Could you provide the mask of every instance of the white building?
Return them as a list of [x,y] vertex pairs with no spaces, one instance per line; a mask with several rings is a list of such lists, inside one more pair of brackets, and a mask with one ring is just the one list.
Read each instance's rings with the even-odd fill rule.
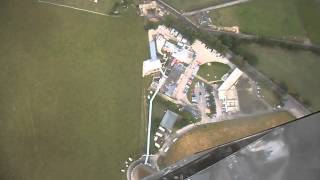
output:
[[146,16],[148,15],[150,10],[154,11],[154,13],[155,11],[157,15],[162,16],[166,14],[159,8],[159,7],[156,2],[157,1],[151,1],[151,2],[143,4],[139,4],[140,14],[142,16]]
[[236,68],[228,77],[218,89],[218,94],[219,98],[224,106],[226,112],[235,112],[239,111],[239,104],[237,90],[235,85],[238,81],[240,77],[241,77],[243,73],[240,69]]
[[156,45],[157,51],[158,53],[163,55],[162,50],[162,49],[164,46],[166,42],[166,40],[163,35],[157,35],[156,41]]
[[145,60],[143,63],[143,77],[147,75],[149,75],[160,71],[162,66],[161,67],[161,63],[160,60],[156,60],[148,59],[150,60]]
[[178,61],[183,62],[187,64],[190,64],[193,60],[194,53],[188,50],[183,48],[184,49],[179,49],[176,51],[172,53],[172,57],[176,58]]
[[149,47],[151,59],[147,60],[146,59],[143,63],[143,69],[142,76],[145,77],[143,76],[149,75],[153,73],[158,72],[160,71],[162,66],[161,63],[161,62],[157,57],[156,43],[155,40],[151,39],[150,39],[149,43]]

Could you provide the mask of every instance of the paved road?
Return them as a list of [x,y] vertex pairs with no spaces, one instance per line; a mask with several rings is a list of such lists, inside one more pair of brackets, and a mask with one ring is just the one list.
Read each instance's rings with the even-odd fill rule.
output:
[[201,116],[201,122],[206,123],[211,122],[209,117],[208,117],[206,113],[207,105],[207,101],[205,96],[206,92],[205,87],[201,85],[201,83],[197,84],[196,85],[194,91],[195,95],[197,99],[197,106],[200,112]]
[[193,11],[184,13],[182,15],[186,16],[190,16],[203,12],[210,11],[223,8],[236,5],[242,3],[244,3],[252,0],[235,0],[230,2],[229,2],[217,5],[216,5],[209,7]]
[[191,79],[192,75],[196,74],[199,68],[199,66],[197,62],[195,61],[193,61],[186,69],[183,75],[181,76],[180,81],[173,94],[173,98],[174,97],[179,101],[185,101],[189,102],[186,98],[186,93],[184,93],[184,91],[189,80]]
[[213,87],[212,88],[213,92],[212,91],[215,100],[216,108],[216,117],[213,118],[209,121],[214,122],[218,121],[218,120],[222,115],[223,114],[222,109],[222,101],[220,101],[218,95],[218,91],[217,87],[213,85],[205,79],[202,77],[198,75],[194,76],[208,85]]

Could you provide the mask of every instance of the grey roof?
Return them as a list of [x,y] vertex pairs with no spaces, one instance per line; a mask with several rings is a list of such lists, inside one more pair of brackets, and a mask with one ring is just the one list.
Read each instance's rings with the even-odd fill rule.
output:
[[171,84],[165,85],[165,89],[164,87],[165,91],[165,94],[168,96],[172,96],[173,93],[177,85],[174,83],[175,84]]
[[163,117],[161,122],[160,125],[165,128],[169,130],[172,130],[177,119],[178,118],[178,114],[175,113],[169,110],[168,109]]
[[153,40],[149,42],[149,46],[151,59],[153,61],[157,60],[157,58],[156,45],[154,40]]

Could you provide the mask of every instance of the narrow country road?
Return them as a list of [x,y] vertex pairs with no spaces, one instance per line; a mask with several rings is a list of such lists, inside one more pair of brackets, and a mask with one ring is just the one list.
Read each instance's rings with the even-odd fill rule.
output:
[[214,10],[227,7],[236,5],[242,3],[244,3],[252,0],[235,0],[233,1],[217,5],[212,6],[205,8],[189,12],[188,12],[181,14],[185,16],[190,16],[194,15],[198,13]]
[[[224,34],[232,36],[240,39],[249,40],[259,40],[260,36],[255,35],[251,34],[237,33],[230,32],[218,30],[211,28],[206,27],[202,27],[191,20],[184,14],[183,14],[179,11],[167,3],[162,0],[156,0],[156,2],[170,13],[174,15],[180,20],[190,25],[194,28],[202,30],[214,35],[222,35]],[[304,43],[306,42],[302,42],[286,39],[282,39],[270,37],[267,39],[276,43],[281,43],[289,45],[294,45],[303,48],[320,49],[319,45]],[[222,6],[223,4],[219,5]]]

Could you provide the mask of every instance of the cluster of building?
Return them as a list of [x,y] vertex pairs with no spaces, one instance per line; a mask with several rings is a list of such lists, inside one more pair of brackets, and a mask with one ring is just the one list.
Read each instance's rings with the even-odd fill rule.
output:
[[[174,29],[170,29],[163,26],[159,26],[159,28],[155,30],[149,30],[149,42],[150,54],[151,58],[143,62],[143,76],[154,74],[154,80],[155,84],[152,86],[156,88],[156,83],[159,78],[162,68],[164,73],[168,76],[165,83],[160,91],[170,97],[172,97],[177,86],[179,84],[187,66],[192,63],[195,57],[195,53],[192,49],[187,39],[183,38],[183,37],[179,32]],[[161,57],[160,59],[157,57]]]
[[161,17],[165,15],[166,15],[166,11],[163,10],[156,2],[157,1],[152,1],[148,0],[150,1],[146,1],[143,3],[139,4],[140,15],[145,17],[149,18],[149,20],[153,21],[157,21],[157,17]]
[[[222,112],[229,113],[234,113],[240,111],[236,84],[240,77],[242,76],[243,72],[237,68],[224,56],[213,49],[208,48],[205,44],[198,40],[191,44],[177,30],[168,28],[164,26],[160,26],[156,29],[148,31],[149,43],[150,59],[145,60],[143,63],[143,69],[142,76],[153,75],[153,80],[151,88],[156,89],[162,76],[165,75],[166,79],[159,92],[174,99],[177,99],[177,89],[181,89],[185,97],[196,74],[199,69],[200,65],[210,62],[220,62],[228,65],[234,70],[229,74],[227,74],[222,78],[223,82],[217,89],[217,97],[213,97],[222,103]],[[159,131],[157,137],[154,138],[155,142],[161,142],[161,131]],[[208,107],[216,106],[216,104],[209,104],[207,108],[210,109],[215,109]],[[162,143],[158,143],[155,147],[160,147]],[[170,128],[163,127],[169,132],[170,132]],[[214,103],[217,101],[209,101]]]

